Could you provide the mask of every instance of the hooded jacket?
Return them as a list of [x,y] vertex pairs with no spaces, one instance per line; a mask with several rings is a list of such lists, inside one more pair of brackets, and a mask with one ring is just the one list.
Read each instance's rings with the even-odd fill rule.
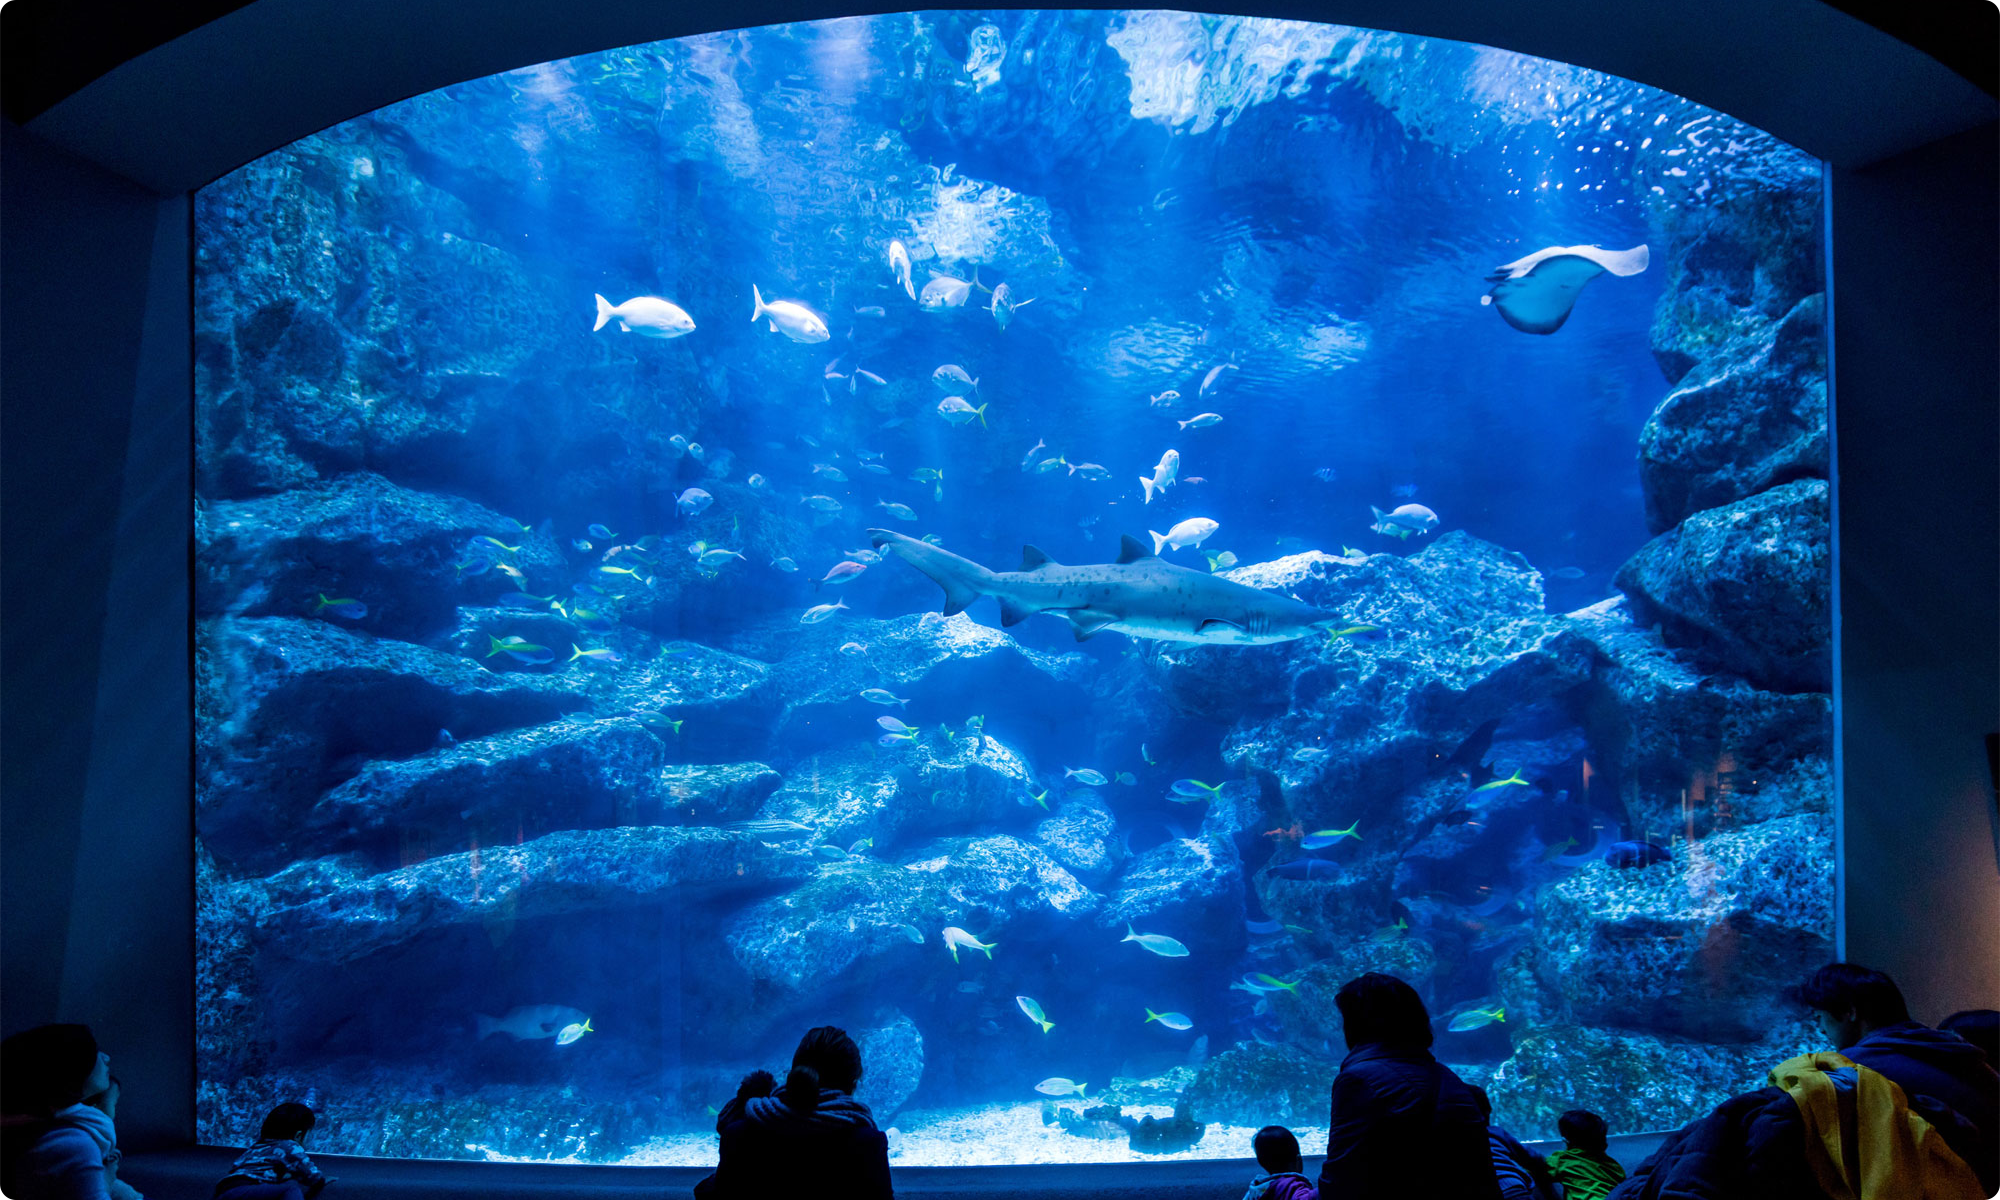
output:
[[1296,1172],[1277,1172],[1257,1176],[1251,1183],[1242,1200],[1318,1200],[1318,1195],[1312,1184],[1303,1174]]
[[1320,1196],[1351,1200],[1499,1200],[1500,1193],[1488,1144],[1485,1118],[1470,1088],[1422,1047],[1368,1044],[1349,1052],[1333,1082],[1329,1145],[1317,1186]]
[[1879,1073],[1900,1087],[1914,1108],[1921,1111],[1926,1096],[1958,1113],[1976,1136],[1972,1141],[1957,1135],[1947,1122],[1938,1125],[1957,1153],[1972,1167],[1989,1196],[2000,1188],[2000,1079],[1977,1047],[1950,1032],[1933,1029],[1913,1021],[1876,1029],[1839,1053],[1846,1058]]
[[718,1169],[695,1190],[701,1200],[763,1200],[767,1197],[838,1197],[844,1200],[892,1200],[887,1139],[876,1127],[869,1109],[848,1093],[822,1089],[816,1108],[802,1112],[787,1106],[780,1095],[747,1098],[739,1112],[725,1112]]
[[[1782,1087],[1770,1086],[1730,1098],[1666,1138],[1657,1151],[1611,1192],[1608,1200],[1828,1200],[1828,1194],[1819,1185],[1805,1144],[1810,1128],[1794,1096]],[[1946,1143],[1972,1135],[1971,1127],[1953,1111],[1928,1096],[1909,1098],[1909,1109],[1946,1135]]]
[[1772,1069],[1770,1081],[1793,1097],[1803,1121],[1805,1160],[1823,1191],[1831,1196],[1859,1200],[1979,1200],[1986,1195],[1963,1160],[1949,1148],[1936,1128],[1910,1109],[1903,1091],[1885,1077],[1838,1054],[1821,1052],[1794,1057]]
[[20,1128],[22,1147],[6,1168],[6,1194],[19,1200],[108,1200],[110,1182],[119,1159],[113,1122],[102,1111],[88,1105],[74,1104],[55,1112],[52,1117],[32,1128]]

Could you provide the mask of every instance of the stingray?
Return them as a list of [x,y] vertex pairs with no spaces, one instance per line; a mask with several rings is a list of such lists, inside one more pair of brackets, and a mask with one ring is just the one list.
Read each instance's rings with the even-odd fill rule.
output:
[[1606,271],[1618,276],[1630,276],[1644,271],[1649,263],[1649,248],[1643,244],[1624,251],[1610,251],[1591,245],[1549,247],[1498,268],[1487,279],[1495,285],[1480,301],[1482,305],[1496,304],[1502,318],[1515,329],[1533,334],[1552,334],[1565,323],[1583,285]]

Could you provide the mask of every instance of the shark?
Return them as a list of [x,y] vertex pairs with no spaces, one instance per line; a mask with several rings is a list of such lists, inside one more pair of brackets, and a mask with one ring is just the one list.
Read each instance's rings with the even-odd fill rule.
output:
[[905,561],[945,589],[944,615],[955,615],[983,596],[999,601],[1002,624],[1010,627],[1037,613],[1049,613],[1068,620],[1079,643],[1108,630],[1139,638],[1218,645],[1264,645],[1294,640],[1341,623],[1340,617],[1294,599],[1166,562],[1129,534],[1122,537],[1120,554],[1113,563],[1064,566],[1033,545],[1025,546],[1020,571],[996,571],[926,542],[885,529],[872,529],[867,532],[875,549]]

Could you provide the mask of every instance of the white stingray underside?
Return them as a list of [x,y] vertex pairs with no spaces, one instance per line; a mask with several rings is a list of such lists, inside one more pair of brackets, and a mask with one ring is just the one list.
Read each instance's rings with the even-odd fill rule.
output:
[[1583,285],[1604,272],[1625,277],[1643,272],[1649,264],[1649,247],[1643,244],[1624,251],[1609,251],[1596,246],[1549,247],[1500,267],[1488,277],[1495,285],[1480,303],[1496,305],[1504,320],[1515,329],[1534,334],[1552,334],[1564,324]]

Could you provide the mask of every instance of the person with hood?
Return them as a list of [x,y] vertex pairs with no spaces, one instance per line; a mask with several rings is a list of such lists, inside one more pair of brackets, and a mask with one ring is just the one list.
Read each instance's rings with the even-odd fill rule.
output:
[[18,1200],[134,1200],[138,1193],[114,1179],[119,1155],[113,1121],[107,1113],[83,1101],[106,1092],[110,1088],[109,1055],[101,1050],[87,1025],[55,1024],[36,1027],[8,1037],[0,1049],[0,1108],[4,1108],[4,1142],[0,1144],[0,1193]]
[[1328,1151],[1318,1179],[1318,1194],[1331,1200],[1501,1200],[1488,1143],[1485,1119],[1470,1088],[1430,1053],[1433,1036],[1429,1015],[1415,989],[1389,974],[1367,973],[1346,983],[1335,996],[1349,1050],[1333,1082]]
[[753,1072],[719,1116],[720,1154],[717,1170],[694,1189],[697,1200],[754,1200],[782,1196],[836,1196],[858,1200],[892,1200],[887,1141],[867,1107],[851,1095],[864,1074],[859,1047],[844,1030],[829,1025],[808,1030],[795,1052],[792,1067],[782,1088],[772,1091],[773,1078],[766,1072]]
[[1898,986],[1888,975],[1854,963],[1835,962],[1819,969],[1788,993],[1815,1013],[1822,1032],[1844,1058],[1875,1071],[1901,1088],[1913,1107],[1921,1107],[1920,1097],[1928,1097],[1956,1113],[1978,1136],[1968,1145],[1949,1123],[1939,1125],[1947,1140],[1974,1171],[1990,1196],[2000,1187],[2000,1078],[1978,1047],[1953,1033],[1931,1028],[1913,1020]]
[[1318,1200],[1317,1192],[1303,1173],[1303,1159],[1296,1135],[1286,1127],[1274,1125],[1261,1128],[1253,1137],[1253,1152],[1262,1172],[1251,1183],[1242,1200]]

